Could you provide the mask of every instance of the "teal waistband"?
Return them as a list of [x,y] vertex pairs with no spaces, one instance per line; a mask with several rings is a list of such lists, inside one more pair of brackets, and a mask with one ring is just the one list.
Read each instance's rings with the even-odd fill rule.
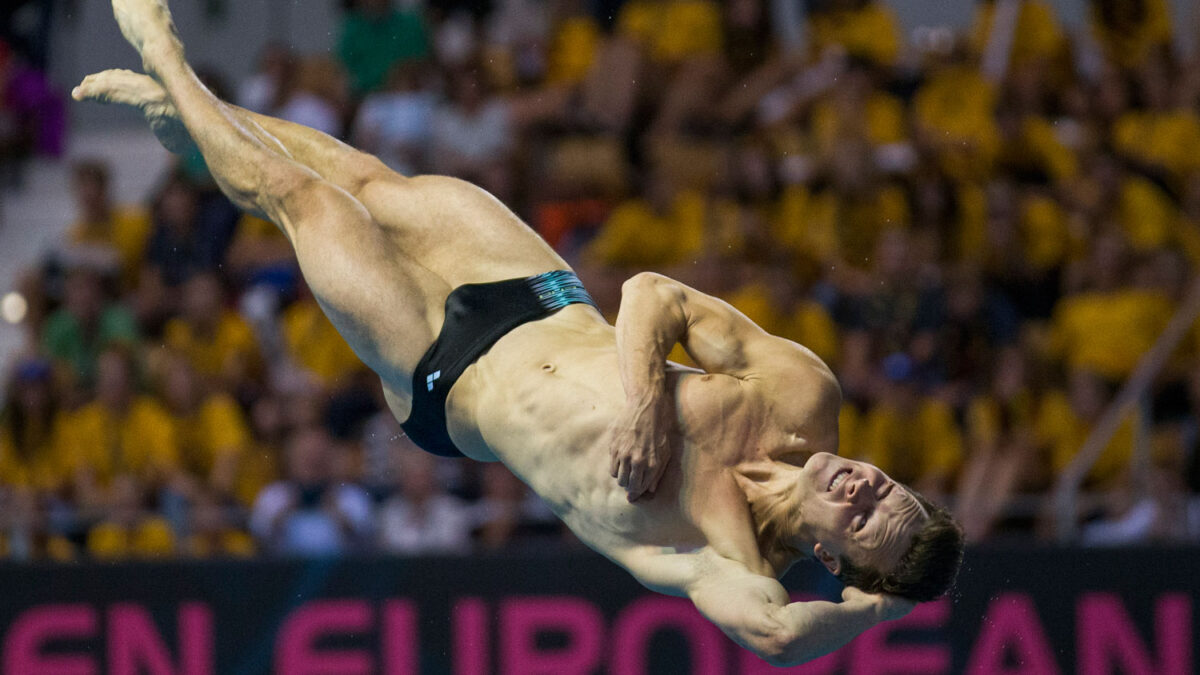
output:
[[573,272],[562,270],[557,270],[530,277],[528,281],[540,304],[548,310],[555,311],[571,304],[582,303],[596,307],[596,304],[579,279]]

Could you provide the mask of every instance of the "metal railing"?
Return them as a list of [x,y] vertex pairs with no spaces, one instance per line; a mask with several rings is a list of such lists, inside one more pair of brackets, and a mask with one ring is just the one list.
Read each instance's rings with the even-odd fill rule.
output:
[[[1077,539],[1078,533],[1078,517],[1077,510],[1078,494],[1086,477],[1134,406],[1144,399],[1149,388],[1200,315],[1200,275],[1192,283],[1174,316],[1150,350],[1145,354],[1119,392],[1103,413],[1079,451],[1062,473],[1054,487],[1054,505],[1057,539],[1066,544]],[[1144,446],[1138,454],[1140,463],[1148,463],[1148,452]]]

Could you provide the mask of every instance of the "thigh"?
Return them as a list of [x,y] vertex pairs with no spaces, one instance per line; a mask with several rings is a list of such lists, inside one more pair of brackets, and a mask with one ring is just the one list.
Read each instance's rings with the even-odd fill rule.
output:
[[375,223],[364,206],[342,189],[320,179],[314,179],[281,198],[279,218],[291,238],[302,273],[327,316],[358,355],[394,391],[409,392],[413,369],[434,339],[442,323],[444,302],[451,286],[400,247]]
[[412,178],[394,177],[370,181],[356,196],[394,244],[407,255],[418,260],[452,288],[467,283],[479,283],[532,275],[556,269],[570,269],[565,261],[539,236],[509,209],[485,190],[465,181],[441,176],[423,176]]

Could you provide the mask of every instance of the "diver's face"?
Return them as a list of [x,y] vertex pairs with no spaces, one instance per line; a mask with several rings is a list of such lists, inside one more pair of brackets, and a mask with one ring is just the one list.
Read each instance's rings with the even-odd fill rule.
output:
[[871,464],[850,460],[826,453],[818,453],[807,461],[802,472],[800,510],[803,523],[801,532],[813,545],[814,555],[836,575],[840,569],[840,559],[844,554],[858,565],[871,566],[885,572],[893,568],[908,549],[913,537],[929,516],[908,490]]

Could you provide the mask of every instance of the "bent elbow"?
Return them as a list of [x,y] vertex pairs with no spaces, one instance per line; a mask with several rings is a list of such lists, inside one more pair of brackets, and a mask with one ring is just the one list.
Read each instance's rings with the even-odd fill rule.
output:
[[642,271],[628,278],[622,285],[622,289],[623,293],[636,292],[652,288],[669,279],[657,273],[646,271]]
[[657,273],[645,271],[632,276],[623,283],[622,290],[623,295],[657,296],[660,303],[678,303],[684,301],[686,296],[683,286],[678,282],[670,278]]
[[769,664],[776,667],[783,667],[796,665],[802,661],[797,657],[795,635],[782,631],[770,635],[762,639],[752,646],[752,650],[761,658]]

